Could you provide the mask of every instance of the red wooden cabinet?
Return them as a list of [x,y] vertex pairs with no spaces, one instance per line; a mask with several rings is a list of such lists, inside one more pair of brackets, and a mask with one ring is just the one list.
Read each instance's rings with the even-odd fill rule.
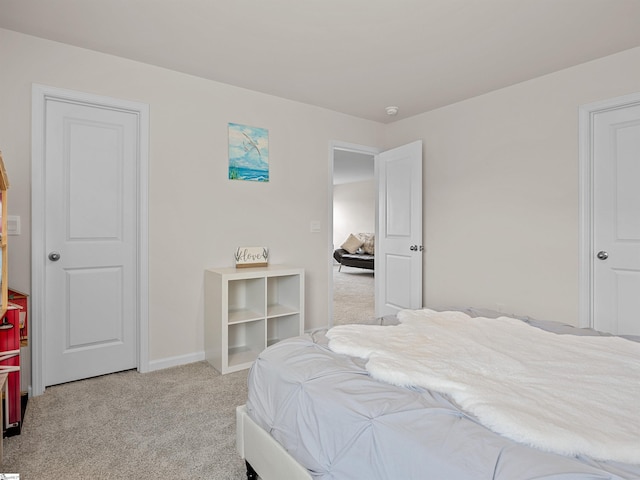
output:
[[20,337],[20,345],[23,347],[28,346],[28,295],[13,289],[8,289],[8,301],[22,308],[19,313]]
[[21,425],[21,404],[20,381],[20,319],[19,321],[21,307],[15,304],[9,303],[5,315],[0,323],[0,372],[8,373],[7,388],[8,398],[5,394],[4,403],[5,432],[19,430]]
[[4,423],[2,427],[5,435],[20,433],[22,412],[21,407],[20,382],[20,315],[21,307],[10,302],[8,298],[8,270],[7,265],[8,261],[7,222],[7,191],[9,184],[1,153],[0,154],[0,270],[1,274],[0,281],[0,372],[8,374],[7,387],[3,393]]

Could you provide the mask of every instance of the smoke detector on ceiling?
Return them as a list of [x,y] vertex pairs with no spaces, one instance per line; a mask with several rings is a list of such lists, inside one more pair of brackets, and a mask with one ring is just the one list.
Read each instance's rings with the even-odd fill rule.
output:
[[399,110],[400,109],[396,106],[389,106],[385,108],[387,115],[392,116],[398,115],[397,114]]

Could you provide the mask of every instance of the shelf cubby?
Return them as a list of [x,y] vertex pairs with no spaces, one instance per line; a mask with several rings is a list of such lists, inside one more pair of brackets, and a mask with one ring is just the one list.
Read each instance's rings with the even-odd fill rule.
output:
[[266,267],[246,268],[213,268],[205,271],[205,358],[219,371],[224,374],[250,367],[262,350],[279,341],[302,334],[304,329],[304,270],[299,268],[276,265]]
[[282,316],[267,318],[267,347],[284,339],[299,335],[298,331],[300,322],[300,314],[292,314]]

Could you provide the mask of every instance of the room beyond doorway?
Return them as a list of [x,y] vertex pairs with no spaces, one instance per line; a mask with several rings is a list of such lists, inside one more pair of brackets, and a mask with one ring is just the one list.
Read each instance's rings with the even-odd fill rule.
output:
[[375,184],[374,163],[374,155],[378,152],[375,148],[341,144],[333,144],[331,150],[331,186],[330,211],[331,215],[329,240],[331,245],[329,258],[330,266],[330,296],[333,300],[330,305],[330,324],[361,323],[374,318],[375,302],[375,286],[373,270],[348,267],[342,267],[342,271],[338,273],[338,267],[331,256],[334,250],[341,247],[350,234],[365,233],[375,234],[376,226],[376,204],[377,192]]

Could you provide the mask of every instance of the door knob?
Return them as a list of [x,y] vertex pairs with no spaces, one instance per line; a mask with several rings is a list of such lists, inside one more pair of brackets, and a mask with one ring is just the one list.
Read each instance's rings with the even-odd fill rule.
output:
[[413,251],[417,251],[418,248],[417,245],[412,245],[411,247],[410,245],[410,250]]
[[609,257],[608,252],[604,251],[601,251],[597,253],[597,258],[601,260],[605,260]]
[[49,254],[48,256],[49,260],[54,261],[54,262],[59,260],[60,258],[60,253],[55,251],[54,251],[50,253]]

